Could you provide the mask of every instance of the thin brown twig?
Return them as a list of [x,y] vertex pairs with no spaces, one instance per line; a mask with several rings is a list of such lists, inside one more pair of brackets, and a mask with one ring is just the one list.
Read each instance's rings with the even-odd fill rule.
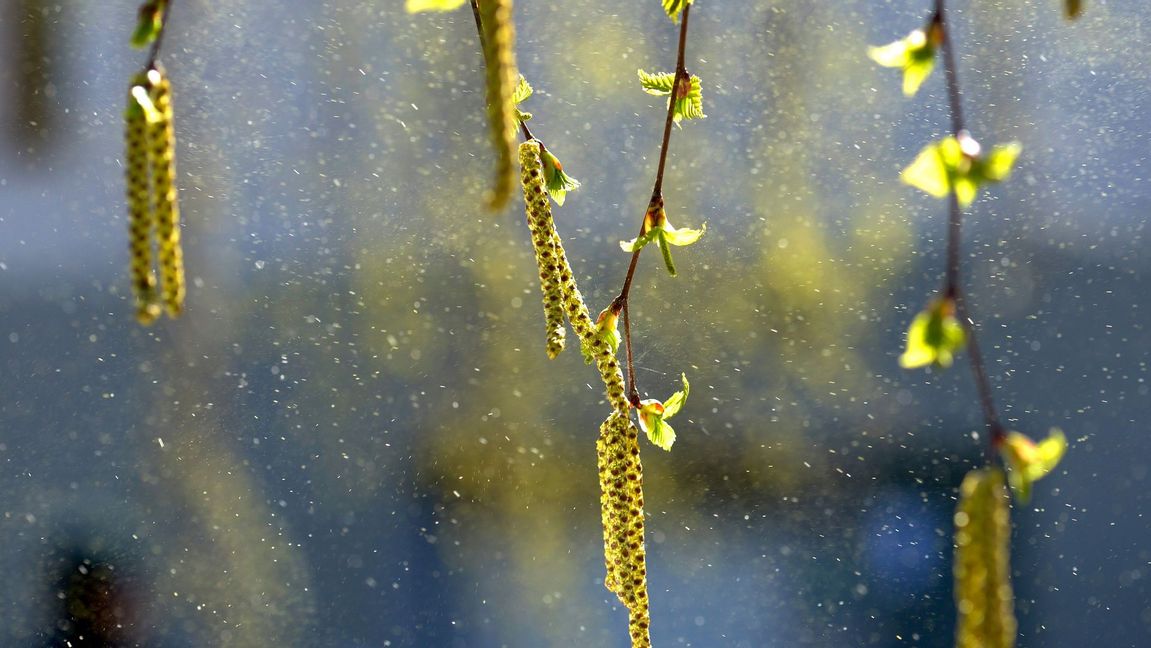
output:
[[155,69],[161,49],[163,38],[167,30],[170,18],[171,8],[174,0],[167,0],[164,5],[160,28],[151,46],[145,68],[147,70]]
[[[688,3],[682,11],[675,71],[661,145],[656,177],[648,207],[645,211],[638,236],[642,236],[647,215],[652,206],[663,203],[662,189],[675,111],[676,95],[679,90],[682,80],[689,77],[685,64],[686,48],[689,18],[692,4]],[[619,295],[613,303],[613,310],[618,313],[621,309],[624,314],[628,377],[628,400],[637,408],[640,401],[638,387],[636,382],[629,322],[629,311],[628,306],[631,287],[642,247],[634,251]]]
[[[960,247],[962,212],[957,195],[953,190],[949,196],[947,271],[944,296],[955,301],[957,317],[964,328],[967,338],[967,348],[989,437],[988,456],[992,456],[1005,434],[998,414],[986,368],[977,339],[975,323],[968,310],[960,279],[961,262]],[[941,44],[953,137],[960,138],[967,134],[962,107],[956,60],[946,13],[945,0],[935,0],[932,28],[938,28],[942,36]]]

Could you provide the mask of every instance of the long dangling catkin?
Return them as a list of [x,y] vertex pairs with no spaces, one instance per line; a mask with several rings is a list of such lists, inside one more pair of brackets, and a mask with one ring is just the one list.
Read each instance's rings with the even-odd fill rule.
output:
[[517,125],[517,117],[513,97],[518,78],[514,49],[515,35],[512,13],[513,0],[479,0],[486,68],[485,79],[487,109],[490,133],[496,157],[496,173],[493,187],[488,198],[488,207],[493,210],[503,209],[510,197],[515,183],[515,174],[513,166]]
[[564,349],[566,332],[564,323],[565,313],[564,302],[554,244],[555,232],[550,203],[543,176],[540,144],[533,140],[520,145],[519,154],[521,169],[521,177],[528,223],[540,277],[546,324],[546,347],[548,358],[554,358]]
[[180,241],[179,213],[177,201],[175,161],[175,142],[170,84],[162,69],[157,66],[147,72],[151,83],[150,96],[160,118],[149,125],[150,163],[153,187],[153,204],[157,229],[159,267],[161,278],[161,297],[169,317],[178,317],[183,309],[185,294],[183,259]]
[[[135,299],[137,320],[144,325],[152,323],[160,314],[157,291],[157,284],[153,266],[152,234],[154,227],[154,213],[151,207],[151,183],[149,171],[148,120],[145,106],[140,102],[147,99],[148,78],[142,71],[132,79],[125,116],[125,161],[126,193],[129,221],[130,264],[131,282]],[[144,97],[137,96],[142,92]]]
[[638,443],[638,430],[626,413],[614,412],[601,426],[597,446],[606,573],[605,584],[629,610],[629,627],[633,648],[650,646],[649,628],[650,622],[646,575],[642,478],[642,465],[640,461]]
[[955,517],[955,551],[954,562],[955,596],[958,613],[956,648],[1013,648],[1015,641],[1017,624],[1013,612],[1013,596],[1010,582],[1009,559],[1010,528],[1009,511],[1009,498],[1002,469],[994,467],[970,471],[962,483],[959,504]]

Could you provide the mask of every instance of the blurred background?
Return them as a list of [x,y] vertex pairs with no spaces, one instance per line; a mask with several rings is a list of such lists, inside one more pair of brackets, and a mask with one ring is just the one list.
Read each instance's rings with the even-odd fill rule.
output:
[[[476,34],[470,13],[405,15],[398,0],[175,1],[162,57],[173,83],[189,294],[185,316],[144,329],[133,321],[122,174],[122,113],[128,80],[146,56],[128,48],[137,2],[5,0],[0,18],[0,486],[0,646],[55,646],[83,635],[94,645],[201,646],[626,646],[626,613],[604,586],[594,439],[606,411],[597,377],[573,348],[549,362],[531,248],[519,203],[496,215],[478,206],[491,171]],[[653,638],[658,646],[949,646],[953,636],[950,521],[961,476],[983,460],[982,419],[965,356],[949,372],[899,370],[905,326],[942,283],[946,205],[898,182],[898,171],[948,125],[939,71],[913,100],[901,96],[899,74],[868,61],[865,47],[901,38],[926,20],[929,2],[698,2],[691,17],[688,68],[703,78],[706,119],[674,132],[665,194],[673,224],[709,227],[701,243],[676,253],[681,277],[669,279],[655,254],[642,258],[632,303],[639,381],[645,397],[666,398],[684,370],[694,385],[671,454],[644,444]],[[1025,149],[1011,181],[983,193],[965,222],[964,273],[996,396],[1011,427],[1039,438],[1060,425],[1072,440],[1068,457],[1014,516],[1013,563],[1021,646],[1147,646],[1151,640],[1151,439],[1148,435],[1151,283],[1145,228],[1149,213],[1149,25],[1139,4],[1093,0],[1078,23],[1063,23],[1057,0],[951,3],[965,105],[973,134],[987,145],[1018,138]],[[671,71],[677,28],[650,2],[517,3],[520,69],[535,86],[532,128],[583,185],[556,217],[591,308],[603,308],[620,287],[628,260],[616,241],[633,237],[653,180],[665,102],[639,91],[635,69]]]

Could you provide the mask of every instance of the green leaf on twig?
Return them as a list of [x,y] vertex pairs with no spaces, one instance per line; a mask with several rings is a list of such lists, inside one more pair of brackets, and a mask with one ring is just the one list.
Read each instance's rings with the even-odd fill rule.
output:
[[701,80],[695,75],[683,78],[679,82],[678,91],[676,87],[676,75],[672,73],[659,73],[649,74],[641,69],[637,71],[641,86],[646,93],[656,96],[669,96],[669,102],[674,90],[675,98],[675,106],[673,114],[673,119],[678,126],[682,119],[701,119],[706,117],[703,111],[702,102]]
[[980,145],[964,131],[959,137],[948,137],[925,146],[918,155],[901,173],[902,181],[938,198],[945,198],[953,189],[961,206],[967,206],[973,201],[981,185],[999,182],[1007,178],[1021,150],[1021,145],[1017,142],[996,146],[986,155],[982,155]]
[[917,29],[902,39],[883,46],[868,48],[868,56],[881,66],[901,69],[903,73],[903,91],[906,97],[913,96],[933,70],[936,49],[942,41],[943,35],[941,28],[933,23],[925,29]]
[[686,374],[681,374],[684,389],[675,393],[663,402],[653,399],[642,400],[638,413],[639,427],[645,432],[652,443],[669,452],[676,439],[675,431],[666,421],[676,415],[686,402],[690,388]]
[[940,298],[935,300],[914,318],[908,330],[906,351],[898,359],[902,368],[911,369],[932,365],[946,368],[952,364],[954,355],[965,345],[965,331],[955,315],[955,301],[948,298]]
[[1067,449],[1067,440],[1060,428],[1052,428],[1047,438],[1038,443],[1019,432],[1008,432],[1003,439],[999,448],[1002,457],[1008,468],[1009,485],[1020,503],[1028,503],[1030,496],[1032,483],[1046,476],[1060,461]]

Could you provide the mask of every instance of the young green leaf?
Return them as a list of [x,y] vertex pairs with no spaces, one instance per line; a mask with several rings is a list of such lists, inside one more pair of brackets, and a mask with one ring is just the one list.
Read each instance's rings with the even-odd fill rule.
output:
[[607,344],[613,354],[617,351],[621,342],[621,338],[618,328],[618,313],[612,311],[610,306],[602,311],[598,316],[596,321],[593,335]]
[[640,68],[637,72],[643,90],[649,94],[656,96],[666,96],[670,95],[674,87],[675,73],[659,73],[649,74]]
[[646,93],[656,96],[669,96],[669,102],[674,91],[675,106],[673,116],[674,121],[678,125],[682,119],[701,119],[706,117],[703,111],[702,102],[701,80],[695,75],[680,80],[678,90],[676,86],[676,75],[672,73],[659,73],[649,74],[641,69],[637,71],[642,88]]
[[513,102],[518,105],[532,96],[534,92],[533,88],[527,81],[523,74],[519,75],[517,84],[513,92]]
[[686,6],[692,3],[693,0],[662,0],[663,7],[669,18],[674,22],[678,22],[679,15]]
[[653,399],[642,400],[637,415],[640,429],[644,431],[652,443],[669,452],[676,439],[675,431],[666,421],[676,415],[685,403],[689,390],[689,385],[685,374],[681,374],[685,390],[676,392],[664,402]]
[[933,24],[926,29],[917,29],[904,38],[884,46],[868,48],[868,56],[881,66],[903,69],[903,91],[906,97],[913,96],[933,70],[936,48],[942,38],[942,30]]
[[1008,177],[1014,163],[1021,151],[1021,145],[1017,142],[996,146],[986,155],[982,155],[980,144],[964,132],[958,137],[948,137],[925,146],[916,157],[901,173],[901,181],[938,198],[944,198],[953,190],[961,206],[965,207],[973,201],[979,189],[983,184],[1000,182]]
[[685,403],[690,391],[690,386],[685,373],[681,373],[681,378],[683,385],[683,390],[676,392],[664,402],[664,419],[670,418],[676,415]]
[[962,326],[955,316],[955,304],[952,299],[940,298],[935,300],[914,318],[908,330],[906,350],[898,360],[902,368],[910,369],[933,365],[940,367],[948,367],[952,364],[954,355],[965,345],[965,334]]
[[549,195],[561,207],[565,202],[567,193],[578,189],[581,185],[579,181],[567,175],[561,162],[545,148],[542,155],[544,177]]
[[677,271],[670,250],[670,245],[685,246],[696,242],[702,237],[706,230],[706,224],[697,229],[678,229],[671,225],[667,218],[662,198],[650,204],[646,213],[641,233],[638,237],[629,241],[620,241],[620,247],[626,252],[634,252],[654,240],[658,243],[668,271],[671,276],[677,276]]
[[463,5],[468,0],[406,0],[405,5],[405,9],[407,13],[413,13],[433,11],[441,12],[454,10]]
[[166,0],[152,0],[139,7],[137,24],[130,41],[133,47],[142,48],[149,46],[158,36],[162,30],[167,2]]
[[1004,437],[999,449],[1002,457],[1009,470],[1008,475],[1010,485],[1018,501],[1025,504],[1029,501],[1032,483],[1044,477],[1059,463],[1067,449],[1067,440],[1060,428],[1052,428],[1047,438],[1037,444],[1028,437],[1018,432],[1010,432]]

